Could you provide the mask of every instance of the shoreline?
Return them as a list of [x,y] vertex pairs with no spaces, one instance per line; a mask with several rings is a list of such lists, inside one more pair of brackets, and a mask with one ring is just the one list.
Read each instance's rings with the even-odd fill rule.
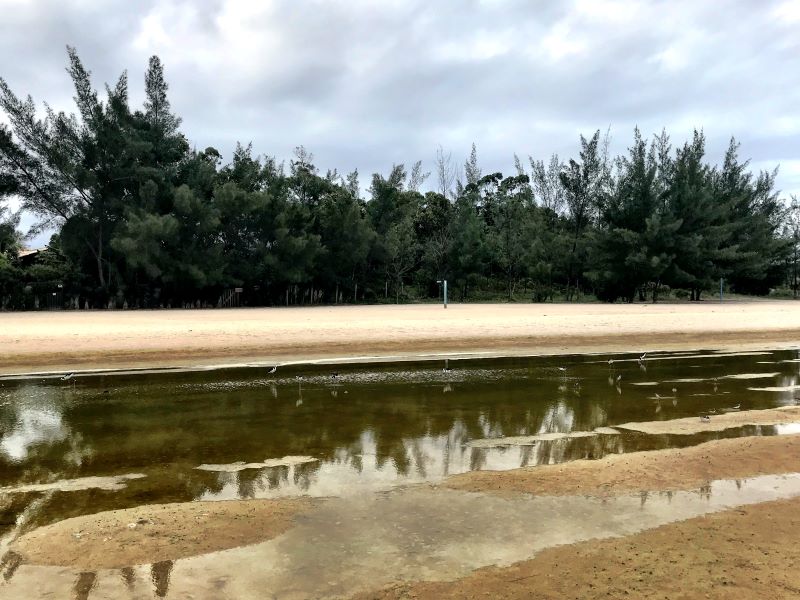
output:
[[789,301],[762,301],[721,304],[679,305],[611,305],[535,304],[451,305],[446,311],[437,305],[389,305],[292,308],[61,313],[0,313],[0,376],[43,376],[66,372],[176,371],[317,364],[348,364],[526,356],[667,351],[704,349],[733,351],[790,348],[800,345],[800,304]]
[[[0,366],[0,380],[20,380],[36,378],[57,378],[67,373],[82,377],[109,375],[124,375],[201,372],[234,369],[270,368],[277,366],[287,368],[314,366],[383,365],[397,363],[436,362],[444,359],[457,360],[468,360],[576,356],[601,356],[609,354],[639,354],[636,350],[627,349],[623,346],[604,342],[595,346],[587,345],[565,348],[530,348],[467,352],[445,351],[428,353],[382,354],[364,356],[354,355],[335,355],[319,358],[290,355],[283,362],[280,355],[272,360],[255,360],[243,362],[247,357],[232,356],[229,362],[216,362],[204,355],[198,355],[187,362],[173,365],[165,364],[174,361],[174,354],[166,351],[162,354],[138,357],[130,364],[122,362],[118,367],[113,362],[91,361],[86,368],[71,368],[65,363],[53,362],[54,367],[39,371],[12,371],[13,359]],[[689,342],[683,343],[667,344],[661,347],[648,347],[647,353],[691,351],[720,353],[759,352],[797,349],[800,344],[800,330],[795,341],[794,332],[790,341],[729,343],[700,347]],[[62,355],[56,361],[65,361]]]

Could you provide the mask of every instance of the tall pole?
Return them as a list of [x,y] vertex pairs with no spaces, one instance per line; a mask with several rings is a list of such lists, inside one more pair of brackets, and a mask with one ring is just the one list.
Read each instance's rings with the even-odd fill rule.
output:
[[447,307],[448,298],[447,287],[447,280],[443,280],[443,288],[444,306],[445,310]]
[[723,278],[720,278],[720,288],[719,286],[720,302],[724,301],[723,300]]

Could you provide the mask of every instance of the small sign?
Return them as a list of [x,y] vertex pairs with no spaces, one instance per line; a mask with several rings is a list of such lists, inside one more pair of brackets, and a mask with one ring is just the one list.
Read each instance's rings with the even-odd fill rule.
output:
[[235,294],[236,293],[241,293],[243,292],[243,288],[242,287],[238,287],[234,289]]

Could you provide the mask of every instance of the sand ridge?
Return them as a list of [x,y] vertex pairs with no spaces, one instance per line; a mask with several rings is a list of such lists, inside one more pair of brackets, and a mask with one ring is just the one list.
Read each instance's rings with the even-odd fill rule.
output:
[[691,417],[659,421],[633,422],[615,425],[619,429],[639,432],[654,435],[687,435],[699,433],[706,431],[717,431],[749,425],[774,425],[800,422],[800,406],[786,406],[771,409],[751,410],[742,411],[733,410],[719,414],[707,415],[709,420],[705,421],[698,417]]
[[290,528],[294,517],[321,502],[307,498],[293,499],[201,502],[149,505],[71,518],[33,530],[14,541],[10,548],[27,564],[93,568],[114,568],[177,559],[257,543],[275,537]]
[[448,488],[477,492],[488,492],[504,494],[528,493],[538,495],[594,495],[605,496],[644,491],[661,491],[694,489],[716,479],[739,479],[761,475],[800,472],[800,434],[765,437],[750,437],[716,440],[685,448],[608,455],[599,460],[578,460],[560,464],[521,468],[508,471],[473,471],[449,477],[441,485]]

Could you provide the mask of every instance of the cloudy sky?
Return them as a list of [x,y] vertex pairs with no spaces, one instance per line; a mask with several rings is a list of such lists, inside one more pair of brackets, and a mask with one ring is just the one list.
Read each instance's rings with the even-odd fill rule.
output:
[[96,0],[0,0],[0,75],[20,94],[29,93],[59,109],[71,110],[71,90],[66,72],[65,44],[74,45],[100,87],[128,70],[133,104],[141,104],[144,71],[149,55],[159,54],[165,65],[173,108],[183,119],[183,130],[196,147],[216,146],[227,159],[236,142],[253,142],[255,153],[287,158],[300,143],[313,152],[320,169],[360,170],[363,186],[373,171],[387,172],[393,163],[423,160],[430,171],[439,143],[461,162],[475,141],[483,170],[511,172],[514,154],[545,158],[555,151],[565,158],[576,155],[579,135],[611,127],[613,151],[624,152],[636,124],[648,135],[666,128],[676,144],[700,127],[706,131],[710,158],[719,160],[732,134],[742,143],[741,153],[758,169],[780,165],[779,186],[786,195],[800,191],[800,0],[638,1],[594,0],[515,0],[365,1],[244,0],[103,2]]

